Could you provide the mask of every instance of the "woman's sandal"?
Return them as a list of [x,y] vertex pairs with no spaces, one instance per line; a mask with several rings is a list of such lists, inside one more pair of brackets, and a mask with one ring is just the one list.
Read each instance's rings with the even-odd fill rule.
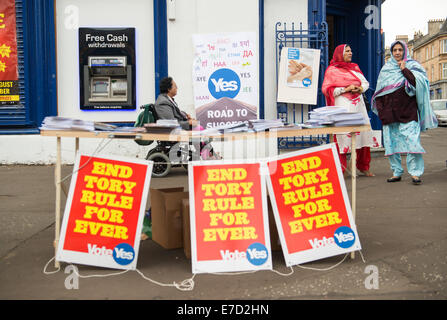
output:
[[401,176],[397,177],[393,176],[393,177],[387,179],[387,182],[396,182],[401,181],[402,177],[401,179]]
[[412,183],[415,185],[419,185],[423,182],[422,181],[419,177],[414,178],[416,177],[412,177]]
[[361,173],[367,177],[373,177],[376,175],[374,174],[368,170],[362,171],[360,170]]

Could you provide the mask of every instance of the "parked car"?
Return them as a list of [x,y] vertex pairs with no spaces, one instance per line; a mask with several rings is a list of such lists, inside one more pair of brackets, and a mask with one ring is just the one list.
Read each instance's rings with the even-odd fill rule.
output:
[[431,105],[433,110],[436,115],[438,121],[438,125],[441,126],[447,126],[447,99],[444,99],[440,100],[431,100]]

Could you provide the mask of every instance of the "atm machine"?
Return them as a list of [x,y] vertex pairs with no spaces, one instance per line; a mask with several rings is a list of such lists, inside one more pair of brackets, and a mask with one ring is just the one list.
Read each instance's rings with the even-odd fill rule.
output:
[[84,105],[87,106],[115,106],[130,106],[132,103],[132,69],[130,65],[127,65],[127,56],[88,56],[88,65],[84,65]]

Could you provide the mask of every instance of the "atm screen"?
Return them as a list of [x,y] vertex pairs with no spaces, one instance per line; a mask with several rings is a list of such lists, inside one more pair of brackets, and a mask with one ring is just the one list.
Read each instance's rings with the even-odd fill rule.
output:
[[93,84],[93,88],[92,93],[97,94],[108,94],[109,90],[108,86],[108,82],[104,81],[95,81]]

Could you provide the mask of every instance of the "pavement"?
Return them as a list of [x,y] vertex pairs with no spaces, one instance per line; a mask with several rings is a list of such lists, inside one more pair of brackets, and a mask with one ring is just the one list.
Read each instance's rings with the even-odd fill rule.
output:
[[[0,173],[0,299],[5,300],[72,300],[129,300],[198,300],[202,299],[221,300],[233,299],[300,300],[445,300],[447,296],[447,185],[447,128],[443,127],[421,134],[422,144],[428,153],[424,155],[425,172],[422,178],[423,184],[419,186],[412,185],[410,176],[406,173],[401,182],[387,184],[386,179],[391,176],[388,161],[381,152],[373,152],[371,168],[376,177],[359,176],[357,183],[357,215],[356,220],[364,261],[358,252],[354,259],[337,256],[290,268],[286,267],[281,251],[273,251],[273,267],[276,272],[268,271],[240,274],[199,274],[193,277],[191,271],[191,261],[186,258],[182,249],[166,250],[151,240],[141,241],[138,259],[137,271],[121,272],[104,268],[76,265],[80,278],[76,277],[71,266],[63,262],[59,271],[54,269],[53,257],[55,189],[54,182],[54,166],[1,165]],[[157,188],[184,186],[188,190],[187,172],[182,168],[177,168],[164,179],[152,179],[151,186]],[[182,291],[172,285],[193,278],[185,284],[192,290]],[[70,174],[73,166],[63,166],[62,177]],[[345,181],[350,195],[350,177]],[[44,274],[45,265],[47,272],[57,271],[50,274]]]

